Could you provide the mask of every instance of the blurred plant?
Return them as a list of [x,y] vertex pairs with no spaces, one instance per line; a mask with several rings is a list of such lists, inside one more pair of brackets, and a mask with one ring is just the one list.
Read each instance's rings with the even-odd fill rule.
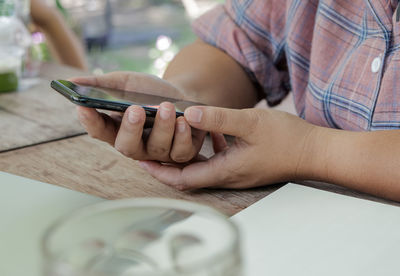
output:
[[15,13],[15,2],[12,0],[0,0],[0,16],[13,16]]
[[44,34],[40,32],[36,31],[32,33],[32,43],[28,51],[26,58],[24,74],[25,77],[34,77],[38,75],[40,70],[40,67],[43,62],[47,62],[52,60],[51,55],[46,43],[46,39]]

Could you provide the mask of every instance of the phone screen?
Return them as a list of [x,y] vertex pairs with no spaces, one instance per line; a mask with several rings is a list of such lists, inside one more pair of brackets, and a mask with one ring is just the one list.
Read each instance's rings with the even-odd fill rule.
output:
[[125,91],[112,89],[100,88],[85,86],[78,85],[72,82],[64,80],[59,80],[58,82],[82,96],[87,98],[119,102],[155,108],[158,108],[161,103],[167,101],[172,103],[175,105],[176,111],[180,112],[184,112],[187,107],[195,105],[202,105],[202,104],[191,102],[170,98],[130,91]]

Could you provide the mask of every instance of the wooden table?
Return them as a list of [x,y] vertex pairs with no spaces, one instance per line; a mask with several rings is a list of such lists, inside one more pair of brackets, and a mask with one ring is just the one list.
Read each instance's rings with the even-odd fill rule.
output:
[[85,134],[84,130],[79,124],[72,104],[64,100],[50,88],[50,80],[60,78],[67,78],[78,75],[82,75],[82,72],[73,69],[52,64],[44,64],[40,78],[24,81],[23,86],[28,86],[21,91],[10,93],[0,93],[0,152],[5,151],[12,150],[45,142]]
[[[82,75],[82,72],[59,65],[45,64],[38,83],[32,87],[23,91],[4,94],[0,94],[0,170],[18,175],[80,191],[109,199],[136,197],[160,197],[184,199],[201,203],[214,207],[228,215],[232,215],[245,208],[279,188],[282,185],[275,185],[243,191],[225,190],[214,190],[208,189],[189,192],[181,192],[164,185],[159,182],[140,169],[137,162],[124,157],[108,145],[90,138],[79,124],[76,117],[74,105],[52,90],[49,86],[50,80],[60,78]],[[357,193],[334,185],[312,182],[307,182],[302,184],[331,191],[393,204],[400,204]],[[290,109],[292,105],[288,99],[281,107],[285,110]],[[209,153],[211,148],[209,144],[203,148],[204,153]]]

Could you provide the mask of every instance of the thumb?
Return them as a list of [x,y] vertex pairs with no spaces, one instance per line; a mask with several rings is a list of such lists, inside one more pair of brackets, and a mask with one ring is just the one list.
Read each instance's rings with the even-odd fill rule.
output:
[[93,76],[85,76],[70,78],[69,80],[73,82],[75,82],[82,85],[86,85],[105,88],[124,90],[124,89],[126,85],[126,81],[128,78],[128,73],[126,72],[113,72],[108,74]]
[[183,95],[181,91],[170,83],[162,79],[155,76],[143,73],[137,72],[117,71],[98,76],[80,77],[70,79],[70,80],[79,84],[119,90],[135,92],[179,99],[183,99]]
[[258,116],[251,116],[251,111],[247,110],[241,110],[222,108],[205,106],[187,107],[184,115],[186,120],[191,126],[201,130],[226,134],[242,138],[246,137],[249,132],[248,129],[253,129],[258,122],[252,118],[258,118]]

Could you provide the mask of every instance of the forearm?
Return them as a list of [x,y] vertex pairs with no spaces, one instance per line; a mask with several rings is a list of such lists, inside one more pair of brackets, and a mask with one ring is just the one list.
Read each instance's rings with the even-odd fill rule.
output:
[[75,35],[66,24],[63,19],[61,15],[54,11],[54,13],[47,19],[46,23],[39,26],[44,32],[48,41],[51,45],[51,46],[55,51],[61,63],[74,67],[86,70],[87,66],[85,57],[85,53],[83,47],[78,40]]
[[350,188],[390,199],[400,201],[400,131],[396,130],[372,132],[353,132],[323,128],[316,128],[313,138],[309,139],[308,152],[308,157],[302,161],[303,165],[301,170],[304,178],[329,182]]
[[252,107],[258,102],[258,93],[256,88],[240,65],[231,57],[222,51],[199,40],[198,40],[181,51],[169,65],[164,75],[164,79],[169,81],[184,92],[187,97],[194,101],[216,106],[240,108]]

